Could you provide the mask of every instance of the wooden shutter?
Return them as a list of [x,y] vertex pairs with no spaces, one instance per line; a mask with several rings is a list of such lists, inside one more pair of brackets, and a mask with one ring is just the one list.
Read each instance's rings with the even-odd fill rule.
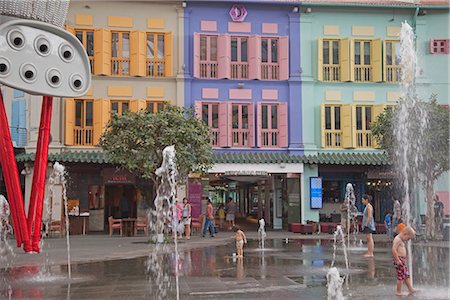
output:
[[95,29],[94,34],[94,75],[111,75],[111,31],[107,29]]
[[249,143],[249,147],[255,147],[255,122],[254,109],[254,105],[252,102],[249,106],[248,111],[249,109],[248,121],[249,135],[248,139]]
[[372,63],[371,61],[372,69],[372,81],[375,82],[380,82],[383,80],[382,63],[382,46],[381,39],[374,39],[376,40],[372,40],[371,54],[372,58]]
[[[386,40],[383,40],[382,43],[382,52],[383,58],[382,56],[383,70],[383,82],[387,82],[387,76],[385,66],[386,68],[386,50],[387,52]],[[393,61],[395,59],[394,55],[395,55],[393,52],[393,59],[392,57]]]
[[261,79],[261,37],[256,35],[252,35],[249,39],[249,79]]
[[75,100],[71,98],[65,98],[65,145],[74,145],[74,137],[75,117]]
[[168,77],[173,76],[173,43],[172,34],[173,33],[169,32],[165,34],[164,41],[164,47],[165,67],[165,76]]
[[[318,62],[317,67],[318,65],[317,72],[317,80],[319,81],[323,81],[323,38],[319,38],[318,41],[317,48],[318,46],[318,52],[317,50],[318,56]],[[341,71],[342,69],[342,64],[341,66]],[[341,58],[341,54],[339,57]]]
[[94,127],[93,140],[94,145],[98,145],[100,137],[104,131],[109,120],[110,116],[110,103],[109,99],[94,99],[93,112],[93,123]]
[[325,106],[327,106],[323,103],[322,103],[320,108],[321,124],[321,144],[322,148],[326,148],[325,133],[325,123],[326,125],[325,118]]
[[194,54],[193,63],[193,77],[198,78],[200,78],[200,34],[198,33],[194,33],[193,36],[193,44],[194,42],[193,49],[193,56]]
[[286,148],[288,147],[288,103],[280,103],[278,106],[278,115],[279,135],[279,147]]
[[342,147],[345,148],[355,148],[355,145],[356,141],[354,138],[353,118],[353,114],[352,113],[353,109],[352,105],[348,104],[343,104],[341,107],[341,113],[342,135]]
[[229,114],[229,105],[231,104],[224,102],[220,102],[219,105],[218,109],[219,115],[219,143],[218,143],[220,147],[230,147],[231,145],[231,132],[229,129],[229,123],[232,123],[230,118],[230,122],[228,122],[229,118],[228,116]]
[[142,77],[146,76],[146,33],[143,31],[132,31],[130,34],[130,75],[133,76],[142,76]]
[[262,145],[262,109],[262,105],[260,101],[258,104],[257,102],[257,132],[256,136],[257,140],[257,147],[261,147]]
[[[373,105],[372,108],[372,112],[373,116],[372,121],[373,123],[377,121],[379,115],[384,112],[384,111],[387,106],[388,105],[382,104],[380,105]],[[372,143],[373,147],[379,149],[381,148],[374,137],[372,139]]]
[[339,43],[339,54],[340,76],[340,81],[352,81],[354,80],[353,71],[353,66],[351,62],[355,60],[351,56],[351,43],[353,43],[353,41],[348,40],[350,39],[344,38],[346,39],[341,39]]
[[288,80],[289,78],[289,41],[287,36],[283,36],[279,38],[279,54],[280,74],[280,80]]
[[129,108],[131,112],[137,112],[138,110],[138,100],[136,99],[132,99],[134,100],[130,100],[129,103]]
[[218,36],[217,48],[218,62],[218,78],[231,78],[231,36],[226,34],[223,34]]
[[146,110],[147,105],[145,104],[147,104],[146,100],[143,99],[139,99],[138,102],[138,108],[137,112],[138,111]]

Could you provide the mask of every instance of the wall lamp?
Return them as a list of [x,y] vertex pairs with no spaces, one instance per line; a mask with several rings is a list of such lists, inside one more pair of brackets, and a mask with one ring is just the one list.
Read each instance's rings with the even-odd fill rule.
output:
[[305,11],[306,14],[310,14],[312,12],[312,8],[311,7],[307,7]]
[[239,82],[237,85],[238,89],[243,89],[245,85],[243,82]]
[[187,3],[186,2],[182,2],[182,7],[185,8],[187,7]]
[[299,9],[296,5],[294,8],[293,6],[292,12],[294,13],[298,13],[299,11]]

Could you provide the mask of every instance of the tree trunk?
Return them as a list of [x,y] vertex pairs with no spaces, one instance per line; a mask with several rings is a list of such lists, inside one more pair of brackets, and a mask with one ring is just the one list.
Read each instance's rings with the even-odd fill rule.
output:
[[433,185],[434,182],[430,180],[427,180],[425,185],[426,193],[426,201],[427,205],[426,218],[426,235],[434,240],[436,237],[435,221],[434,214],[433,191]]

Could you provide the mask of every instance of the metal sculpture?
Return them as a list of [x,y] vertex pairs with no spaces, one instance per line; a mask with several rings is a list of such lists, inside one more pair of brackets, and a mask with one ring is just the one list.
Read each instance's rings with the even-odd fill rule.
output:
[[81,97],[89,90],[91,79],[89,61],[83,46],[77,38],[62,28],[67,12],[69,0],[50,0],[16,1],[2,0],[0,4],[0,46],[0,84],[24,91],[34,95],[43,95],[42,108],[34,168],[32,187],[27,218],[25,215],[24,204],[10,132],[2,95],[0,90],[0,159],[8,196],[16,241],[18,247],[23,246],[25,252],[40,252],[39,247],[48,155],[53,96],[64,97]]

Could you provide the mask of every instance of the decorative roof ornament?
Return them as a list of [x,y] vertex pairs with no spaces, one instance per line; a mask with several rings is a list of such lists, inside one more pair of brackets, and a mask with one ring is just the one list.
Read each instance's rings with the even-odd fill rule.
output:
[[231,8],[229,13],[231,18],[234,22],[243,22],[245,19],[247,15],[247,11],[244,5],[233,5]]

